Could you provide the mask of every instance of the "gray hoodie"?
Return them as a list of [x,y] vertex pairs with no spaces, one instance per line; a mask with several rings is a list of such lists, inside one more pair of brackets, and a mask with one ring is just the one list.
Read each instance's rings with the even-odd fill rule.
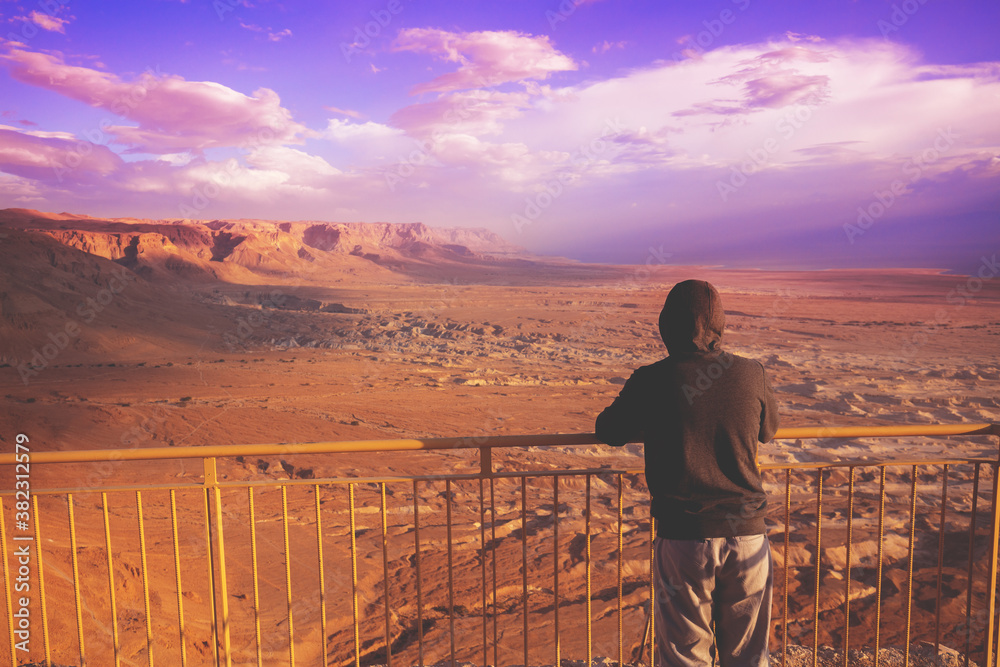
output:
[[652,498],[652,512],[657,521],[657,535],[672,539],[696,539],[763,534],[766,505],[757,459],[757,444],[770,441],[778,427],[777,403],[761,363],[723,351],[721,342],[725,319],[720,296],[714,287],[705,281],[690,280],[679,283],[670,291],[659,319],[660,333],[670,355],[666,359],[635,370],[613,403],[598,416],[595,428],[598,438],[614,447],[641,440],[644,444],[646,479]]

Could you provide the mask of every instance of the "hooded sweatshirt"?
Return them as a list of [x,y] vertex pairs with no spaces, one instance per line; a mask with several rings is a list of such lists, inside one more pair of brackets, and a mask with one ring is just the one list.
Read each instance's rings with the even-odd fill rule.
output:
[[777,404],[761,363],[722,351],[722,336],[726,321],[719,294],[709,282],[691,280],[679,283],[670,291],[659,318],[659,330],[670,356],[633,372],[616,399],[596,420],[596,437],[613,446],[639,441],[644,442],[645,475],[652,498],[652,513],[657,521],[657,535],[670,539],[697,539],[763,534],[766,501],[757,460],[757,444],[771,440],[778,426]]

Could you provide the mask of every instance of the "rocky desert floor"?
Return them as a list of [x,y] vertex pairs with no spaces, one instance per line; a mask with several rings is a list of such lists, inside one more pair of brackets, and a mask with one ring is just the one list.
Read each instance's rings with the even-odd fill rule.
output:
[[[727,310],[726,347],[764,362],[779,398],[783,427],[1000,422],[1000,287],[992,281],[920,270],[773,272],[690,267],[602,267],[562,264],[490,271],[460,269],[397,284],[218,284],[196,295],[201,307],[186,325],[201,334],[155,346],[128,327],[128,303],[118,303],[109,346],[59,354],[25,382],[14,363],[0,369],[0,449],[11,452],[16,433],[28,434],[32,451],[417,438],[550,433],[587,433],[633,369],[663,356],[655,321],[670,284],[693,276],[718,285]],[[494,451],[496,471],[536,474],[477,480],[478,450],[225,458],[219,461],[232,664],[290,664],[354,664],[429,664],[455,657],[463,662],[523,665],[527,629],[529,665],[586,659],[589,639],[592,654],[638,661],[648,612],[649,525],[640,444],[620,449],[592,446]],[[977,437],[774,441],[760,447],[772,499],[769,523],[775,561],[773,644],[813,645],[817,617],[819,643],[841,649],[937,640],[981,663],[988,576],[991,465],[910,465],[914,460],[997,459],[997,438]],[[123,665],[164,664],[209,664],[214,657],[201,461],[183,460],[140,463],[34,465],[30,481],[37,495],[52,658],[57,664],[80,664],[80,626],[88,664],[110,665],[116,627]],[[817,469],[784,470],[781,465],[854,460],[854,494],[849,498],[850,468],[825,471],[820,513]],[[42,609],[32,597],[33,631],[29,660],[42,660]],[[103,489],[106,493],[117,619],[110,610]],[[277,297],[326,304],[325,310],[270,307]],[[880,462],[895,462],[886,469],[884,530],[879,540]],[[144,560],[135,492],[114,488],[162,484],[141,492]],[[14,520],[11,495],[3,495],[9,554]],[[81,586],[78,623],[71,541]],[[13,489],[13,470],[4,467],[2,489]],[[845,542],[851,517],[850,567]],[[785,524],[786,482],[791,502]],[[0,662],[10,648],[0,641]]]

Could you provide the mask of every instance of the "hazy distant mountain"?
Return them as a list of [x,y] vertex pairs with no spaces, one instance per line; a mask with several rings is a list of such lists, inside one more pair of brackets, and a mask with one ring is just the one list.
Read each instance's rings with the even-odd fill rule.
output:
[[339,303],[320,301],[322,288],[422,282],[452,282],[456,275],[483,276],[533,263],[522,250],[485,229],[436,229],[423,224],[294,222],[251,220],[174,220],[102,219],[66,213],[55,214],[23,209],[0,209],[0,331],[0,364],[33,369],[81,358],[101,357],[126,348],[133,357],[144,350],[220,345],[248,314],[266,309],[270,313],[254,333],[295,331],[295,311],[352,312]]
[[527,252],[485,229],[437,229],[421,223],[361,223],[287,222],[256,220],[152,220],[125,218],[103,219],[66,213],[54,214],[25,209],[0,209],[0,226],[43,233],[67,246],[111,260],[143,276],[168,275],[173,278],[248,283],[271,282],[277,275],[285,279],[315,274],[314,262],[325,266],[324,276],[355,272],[380,274],[379,269],[423,275],[443,264],[494,264],[497,260],[523,258]]

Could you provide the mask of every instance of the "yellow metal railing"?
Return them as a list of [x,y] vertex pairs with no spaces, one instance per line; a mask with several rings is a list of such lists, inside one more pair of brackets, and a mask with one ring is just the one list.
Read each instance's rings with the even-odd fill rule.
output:
[[[622,665],[652,654],[656,635],[651,616],[635,617],[653,594],[649,564],[654,528],[634,510],[648,505],[639,468],[563,470],[497,471],[493,461],[493,449],[598,444],[593,434],[570,434],[69,451],[0,453],[0,466],[102,463],[202,459],[202,482],[82,485],[60,488],[0,491],[0,536],[8,642],[0,642],[0,665],[8,649],[12,666],[26,660],[82,664],[170,664],[251,662],[257,664],[414,664],[451,659],[499,665],[512,656],[517,664],[559,664],[565,652],[592,661],[596,643]],[[874,634],[868,643],[878,649],[888,633],[903,641],[908,663],[913,617],[918,497],[928,506],[940,504],[933,642],[964,640],[963,652],[982,654],[982,664],[995,664],[998,523],[997,457],[764,464],[770,487],[784,486],[783,543],[771,537],[781,563],[775,634],[786,656],[789,641],[806,638],[819,647],[840,607],[823,608],[823,570],[844,574],[842,647],[845,660],[862,623],[852,624],[852,571],[875,569]],[[321,479],[222,479],[216,461],[235,457],[432,450],[478,449],[478,471],[416,476],[334,477]],[[1000,435],[997,424],[790,428],[778,431],[777,439]],[[945,564],[948,513],[968,519],[968,562],[964,572]],[[791,508],[815,493],[813,545],[792,545]],[[851,562],[858,524],[878,516],[876,567]],[[899,512],[886,507],[888,494],[886,468],[910,469],[908,503]],[[900,516],[910,517],[904,558],[885,545],[887,525]],[[942,587],[963,593],[962,628],[948,630],[941,613],[955,615],[957,607]],[[992,477],[989,526],[978,520],[983,472]],[[917,492],[922,470],[943,482],[939,502]],[[824,548],[831,533],[846,552],[842,568],[824,562]],[[857,491],[857,471],[878,473],[878,494]],[[949,472],[961,467],[972,470],[972,489],[956,478],[949,498]],[[813,587],[811,616],[789,608],[802,605],[807,581]],[[900,627],[888,627],[883,617],[885,596]],[[884,572],[906,600],[886,596]],[[641,641],[626,645],[626,626],[641,629]],[[579,634],[561,632],[569,617],[581,620]],[[886,557],[906,565],[905,578],[886,566]],[[809,546],[816,549],[810,564],[794,554]],[[615,557],[594,559],[594,540]],[[545,479],[551,480],[551,512],[542,493]],[[547,656],[528,639],[544,635]],[[848,507],[830,511],[834,491]],[[975,558],[989,528],[985,558]],[[108,502],[128,493],[133,504]],[[844,470],[841,488],[828,478]],[[280,510],[273,504],[272,492],[280,492]],[[540,506],[528,512],[532,492]],[[401,487],[411,496],[396,503]],[[601,590],[595,579],[614,581]],[[378,519],[361,526],[368,512]],[[781,516],[769,518],[777,531]],[[346,499],[333,492],[346,486]]]

